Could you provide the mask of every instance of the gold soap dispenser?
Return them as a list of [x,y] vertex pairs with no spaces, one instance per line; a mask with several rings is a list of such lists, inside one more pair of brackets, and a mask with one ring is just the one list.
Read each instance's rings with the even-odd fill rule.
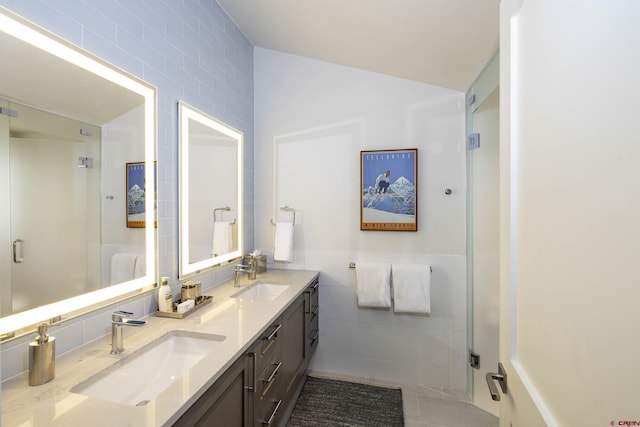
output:
[[38,334],[33,341],[29,343],[29,385],[32,386],[42,385],[54,379],[55,375],[55,338],[47,335],[48,324],[42,322],[38,327]]

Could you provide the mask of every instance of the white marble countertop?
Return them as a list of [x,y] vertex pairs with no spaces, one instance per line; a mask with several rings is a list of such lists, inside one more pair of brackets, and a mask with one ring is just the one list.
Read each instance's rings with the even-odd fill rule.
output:
[[[148,325],[141,328],[124,328],[124,343],[126,350],[122,355],[110,355],[111,336],[106,336],[56,358],[56,376],[54,380],[41,386],[28,386],[28,372],[2,383],[2,426],[66,426],[89,425],[93,427],[104,426],[150,426],[172,425],[197,399],[250,345],[318,275],[318,271],[284,270],[271,270],[259,275],[256,281],[249,281],[244,275],[241,282],[243,289],[259,281],[291,286],[272,301],[246,301],[230,297],[240,289],[234,288],[231,280],[203,293],[213,296],[213,302],[182,319],[151,316],[147,317]],[[71,388],[165,334],[177,330],[224,335],[226,339],[181,377],[144,406],[132,406],[114,403],[70,392]]]

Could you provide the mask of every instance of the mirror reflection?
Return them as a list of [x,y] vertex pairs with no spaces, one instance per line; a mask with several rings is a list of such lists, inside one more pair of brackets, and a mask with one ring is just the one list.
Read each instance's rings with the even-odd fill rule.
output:
[[242,133],[183,102],[179,102],[180,130],[180,276],[186,276],[240,257],[242,253],[242,226],[243,222],[241,200]]
[[[0,6],[0,60],[3,64],[0,76],[0,219],[0,231],[0,333],[14,331],[40,321],[74,312],[129,293],[155,283],[155,190],[154,171],[155,149],[155,88],[70,44]],[[142,192],[142,228],[127,227],[127,207],[131,197],[127,188],[127,162],[137,162],[142,168],[138,198]]]

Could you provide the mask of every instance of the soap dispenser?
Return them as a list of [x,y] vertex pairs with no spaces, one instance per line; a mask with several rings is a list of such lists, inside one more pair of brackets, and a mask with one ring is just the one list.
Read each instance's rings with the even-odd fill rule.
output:
[[42,385],[54,379],[55,375],[55,338],[47,335],[48,324],[43,323],[38,326],[38,334],[33,341],[29,343],[29,385],[32,386]]

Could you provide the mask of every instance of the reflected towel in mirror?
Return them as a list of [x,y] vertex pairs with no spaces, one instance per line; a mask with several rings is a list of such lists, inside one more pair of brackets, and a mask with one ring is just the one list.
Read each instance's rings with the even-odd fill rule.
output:
[[137,254],[129,253],[117,253],[112,256],[111,263],[111,278],[110,282],[112,285],[131,280],[134,278],[135,267]]
[[294,225],[291,223],[283,223],[279,222],[276,223],[275,238],[275,242],[274,261],[293,262],[293,235]]
[[145,276],[146,272],[146,256],[143,254],[140,254],[136,255],[134,271],[134,277],[132,278],[139,278]]
[[231,252],[233,245],[232,237],[231,222],[219,221],[214,222],[213,231],[213,237],[212,250],[211,255],[216,256],[223,255]]

